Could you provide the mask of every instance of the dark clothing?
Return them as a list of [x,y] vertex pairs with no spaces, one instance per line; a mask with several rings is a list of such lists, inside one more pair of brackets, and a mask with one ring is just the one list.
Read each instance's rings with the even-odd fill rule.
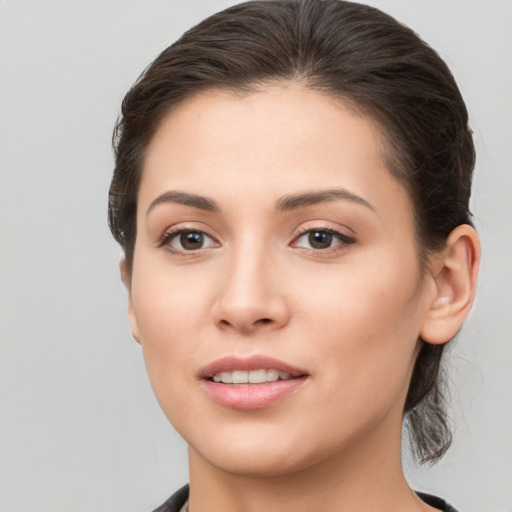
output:
[[[189,492],[189,488],[187,484],[174,494],[163,504],[153,512],[179,512],[182,506],[184,505],[188,498]],[[418,496],[425,502],[433,507],[437,508],[443,512],[458,512],[443,500],[434,496],[418,492]]]
[[443,512],[458,512],[443,500],[435,496],[419,492],[415,492],[423,501],[431,506],[440,510]]
[[189,487],[187,484],[176,492],[164,503],[161,506],[154,510],[154,512],[179,512],[180,510],[188,499],[189,493]]

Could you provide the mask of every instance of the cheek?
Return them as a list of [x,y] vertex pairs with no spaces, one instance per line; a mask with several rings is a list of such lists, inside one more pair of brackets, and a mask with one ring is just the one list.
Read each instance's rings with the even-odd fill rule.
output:
[[[419,268],[413,254],[411,258],[404,257],[395,262],[391,256],[386,260],[383,256],[367,263],[363,260],[359,263],[326,270],[324,272],[304,273],[303,279],[298,282],[300,287],[293,293],[298,297],[302,297],[301,311],[318,329],[337,330],[350,337],[356,336],[361,338],[361,342],[365,343],[363,334],[377,331],[381,332],[381,336],[398,332],[403,328],[417,323],[422,284]],[[315,312],[308,316],[308,312]]]
[[141,254],[134,266],[131,289],[131,295],[143,343],[173,345],[169,342],[177,336],[182,336],[184,332],[192,332],[197,326],[198,318],[204,318],[205,313],[204,309],[208,294],[207,276],[201,270],[197,270],[192,273],[167,263],[165,254],[154,257],[146,256],[141,250]]
[[[309,333],[309,352],[304,355],[322,365],[318,370],[325,388],[334,390],[333,394],[325,396],[327,401],[351,403],[356,409],[370,402],[390,403],[390,399],[403,392],[407,386],[414,361],[421,320],[421,278],[414,253],[412,258],[402,258],[399,264],[383,259],[378,260],[382,265],[365,265],[342,268],[326,282],[325,287],[318,287],[318,279],[315,292],[302,306],[303,329]],[[313,284],[305,281],[302,295]]]
[[206,303],[208,299],[207,286],[199,276],[193,279],[188,278],[181,272],[172,272],[153,263],[152,265],[139,261],[138,269],[134,272],[131,292],[133,307],[138,326],[145,362],[152,385],[159,400],[165,399],[164,395],[172,393],[174,388],[178,391],[182,381],[179,375],[190,375],[194,364],[194,355],[201,339],[201,325],[208,314]]

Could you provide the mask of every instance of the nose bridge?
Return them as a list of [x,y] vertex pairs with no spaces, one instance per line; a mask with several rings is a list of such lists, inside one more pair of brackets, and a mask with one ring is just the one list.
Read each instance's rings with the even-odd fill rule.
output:
[[219,276],[220,282],[219,292],[214,309],[214,317],[217,324],[225,327],[229,326],[241,331],[250,331],[267,326],[277,327],[283,325],[288,320],[288,308],[284,296],[278,286],[277,277],[277,266],[271,250],[261,239],[255,240],[254,236],[246,235],[228,251],[222,275]]
[[228,297],[231,295],[231,299],[240,304],[254,307],[261,302],[268,296],[272,286],[272,277],[269,266],[270,262],[270,255],[251,243],[246,243],[235,252],[228,274],[228,285],[226,290]]

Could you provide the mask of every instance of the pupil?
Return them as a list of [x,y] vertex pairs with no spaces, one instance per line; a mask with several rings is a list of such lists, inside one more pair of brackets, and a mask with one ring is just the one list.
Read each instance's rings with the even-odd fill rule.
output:
[[198,249],[203,245],[204,237],[202,233],[194,232],[188,232],[180,234],[180,242],[183,248],[190,250]]
[[332,234],[324,231],[317,231],[309,233],[309,242],[311,246],[316,249],[322,249],[330,247],[332,240]]

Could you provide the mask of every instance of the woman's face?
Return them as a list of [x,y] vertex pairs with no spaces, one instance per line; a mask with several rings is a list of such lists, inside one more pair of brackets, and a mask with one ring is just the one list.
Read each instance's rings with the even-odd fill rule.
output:
[[213,91],[195,96],[168,115],[150,144],[139,193],[136,242],[130,289],[130,315],[133,334],[141,344],[152,385],[164,413],[189,444],[193,458],[231,472],[257,475],[286,473],[337,457],[348,457],[358,445],[372,448],[378,452],[399,444],[403,406],[417,350],[422,323],[436,292],[431,279],[420,271],[409,195],[385,167],[381,138],[374,124],[331,98],[293,83],[246,94]]

